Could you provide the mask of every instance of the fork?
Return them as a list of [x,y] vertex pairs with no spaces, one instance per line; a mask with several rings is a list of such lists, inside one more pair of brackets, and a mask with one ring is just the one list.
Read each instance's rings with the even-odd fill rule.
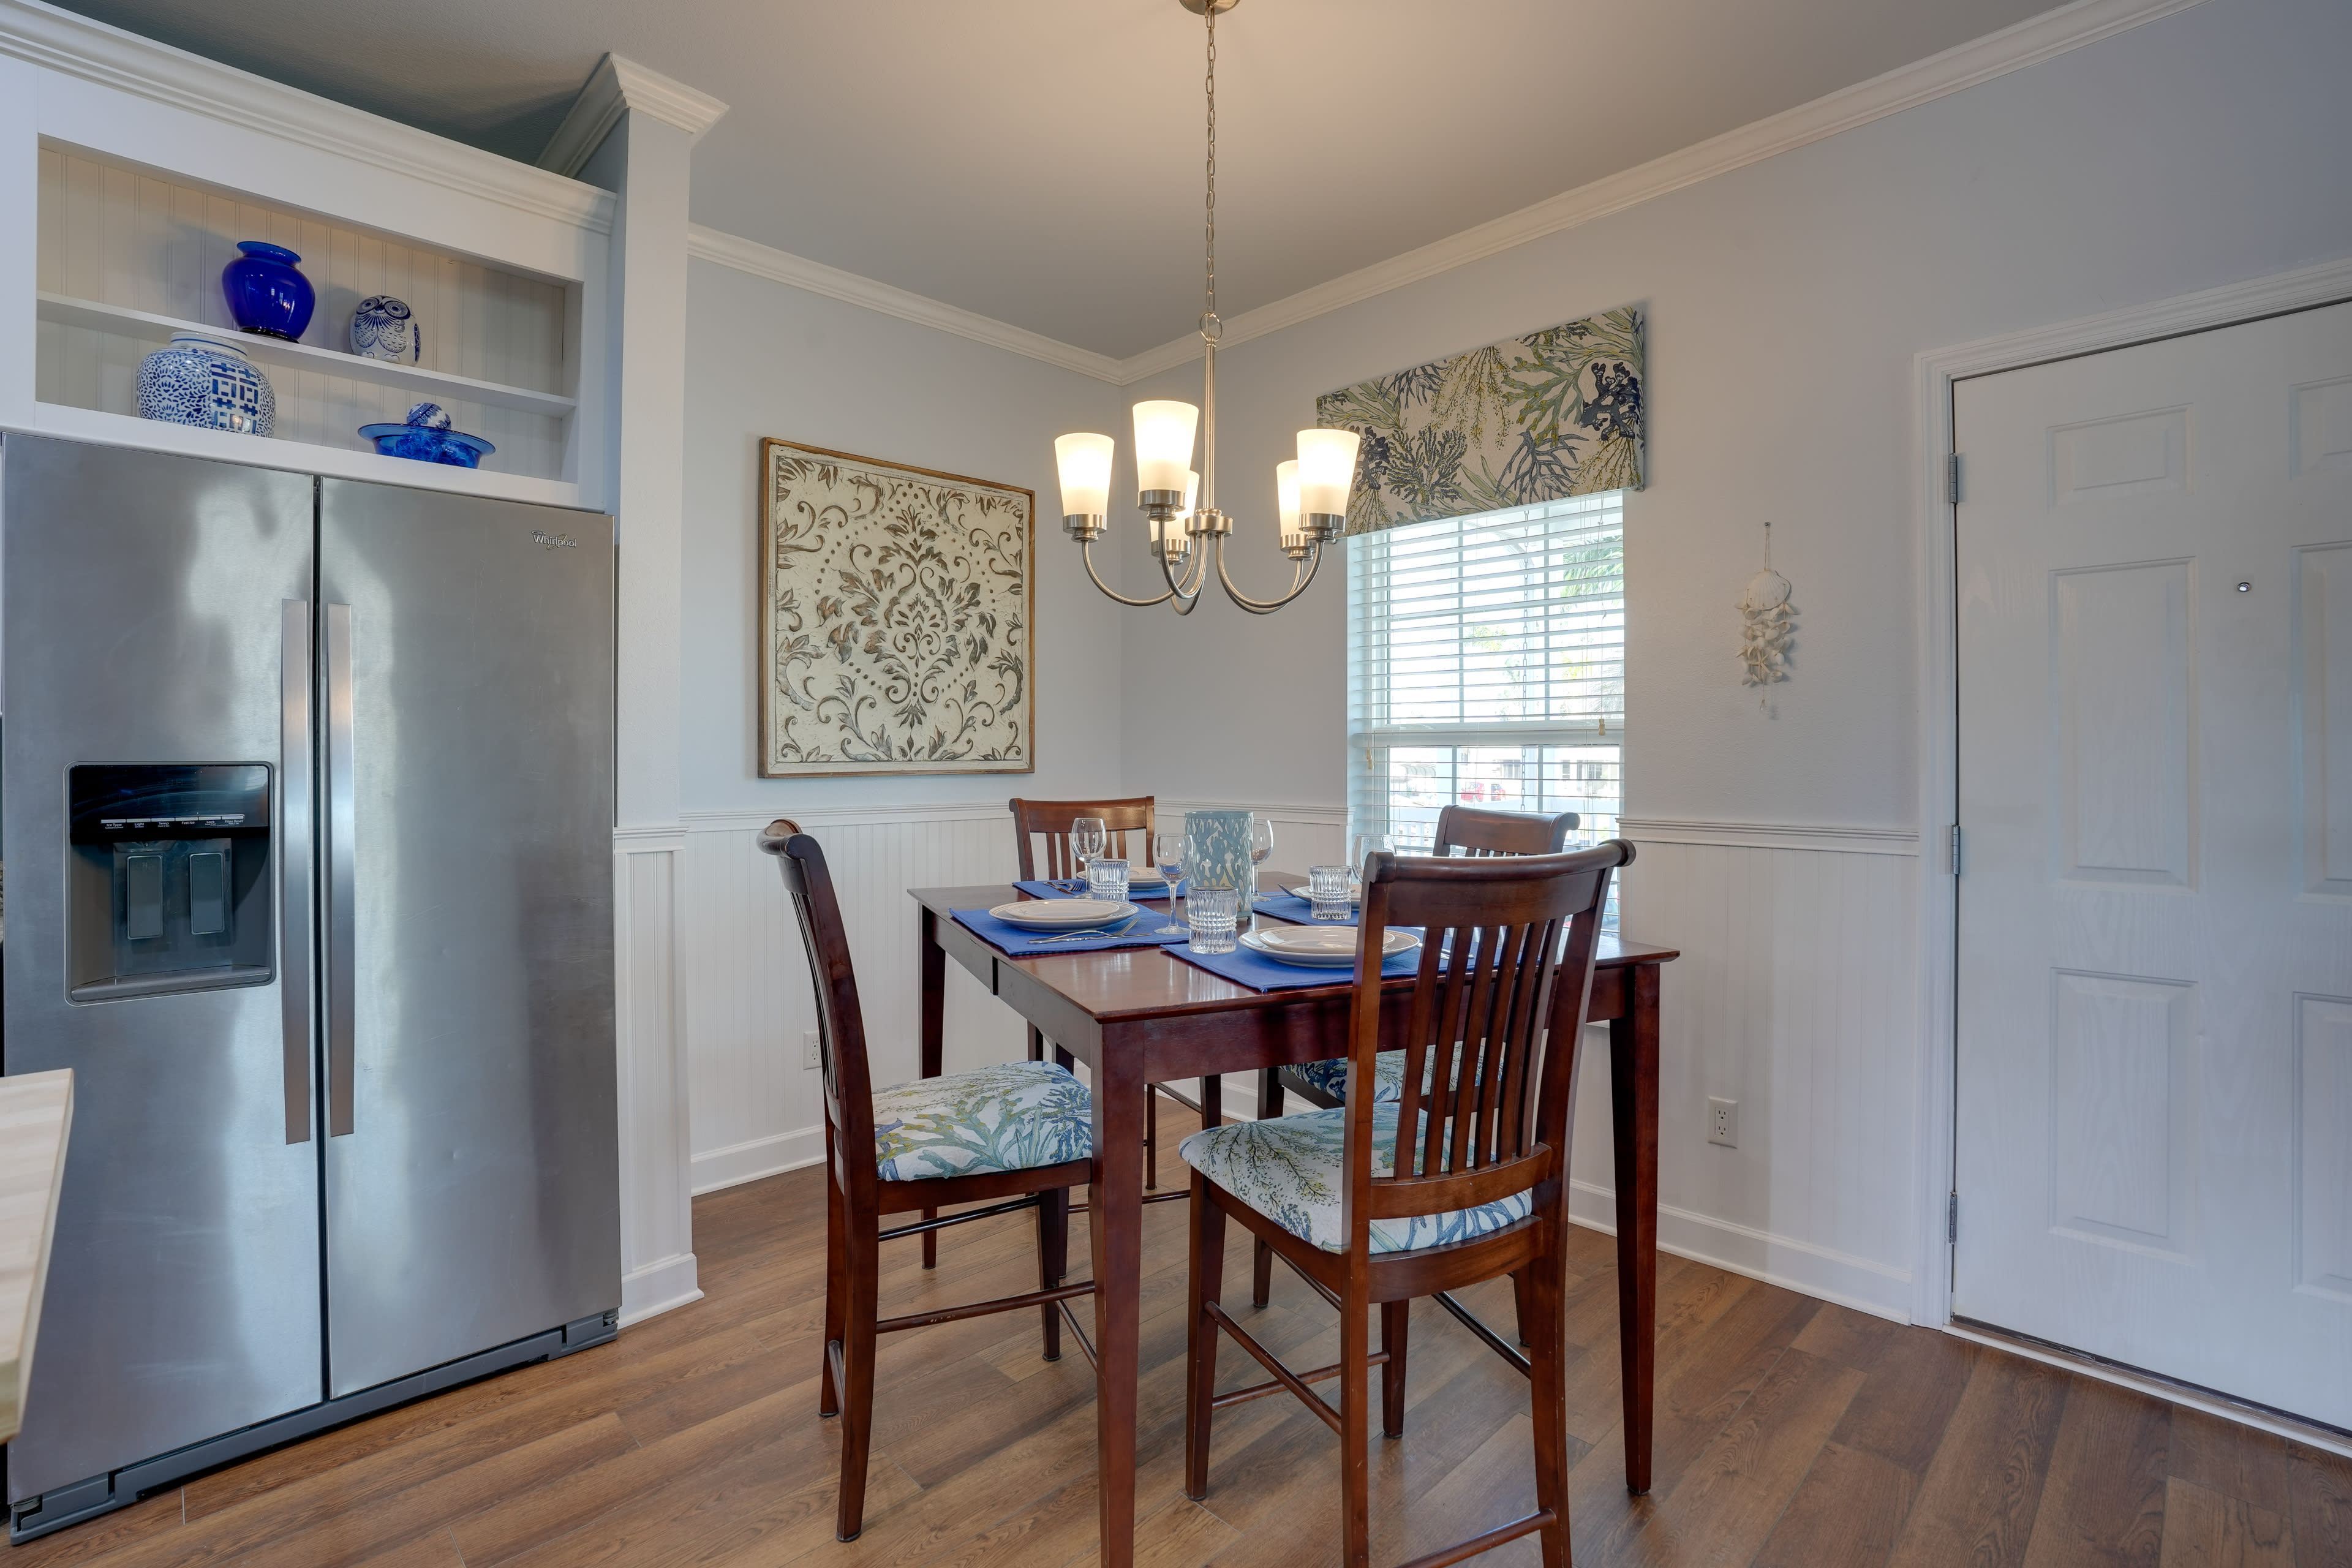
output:
[[1116,929],[1105,928],[1059,933],[1055,935],[1032,939],[1030,945],[1034,946],[1067,942],[1124,936],[1130,931],[1142,916],[1131,917]]

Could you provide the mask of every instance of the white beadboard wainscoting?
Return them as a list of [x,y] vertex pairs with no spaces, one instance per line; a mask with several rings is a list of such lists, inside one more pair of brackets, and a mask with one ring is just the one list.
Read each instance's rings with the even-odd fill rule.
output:
[[[687,988],[687,1058],[692,1112],[692,1185],[697,1194],[815,1162],[824,1152],[820,1074],[804,1065],[803,1035],[817,1026],[803,946],[777,867],[754,843],[770,815],[687,813],[679,918],[681,968]],[[888,1084],[919,1075],[917,912],[907,889],[1010,880],[1016,867],[1005,806],[991,802],[844,811],[787,813],[824,846],[853,952],[875,1083]],[[952,963],[949,967],[944,1066],[952,1072],[1024,1056],[1026,1037],[1017,1018]]]
[[[1632,935],[1680,946],[1684,955],[1664,972],[1660,1243],[1665,1249],[1896,1320],[1911,1315],[1916,1174],[1915,835],[1882,830],[1632,821],[1625,826],[1640,855],[1627,879],[1623,921]],[[824,1146],[818,1075],[803,1066],[803,1033],[815,1027],[804,958],[777,869],[752,842],[766,816],[688,812],[677,897],[695,1192],[699,1193],[814,1163]],[[916,914],[906,888],[1009,879],[1015,856],[1004,807],[993,802],[801,813],[796,819],[825,845],[856,963],[877,1083],[917,1072]],[[1572,1210],[1580,1223],[1613,1229],[1605,1034],[1594,1030],[1581,1089]],[[949,965],[946,1067],[954,1071],[1024,1054],[1021,1022],[956,965]],[[1290,869],[1341,853],[1341,807],[1266,807],[1277,823],[1274,864]],[[1707,1097],[1739,1101],[1739,1148],[1706,1142]],[[1255,1105],[1251,1078],[1227,1079],[1227,1113],[1247,1116]],[[1161,818],[1215,803],[1168,800]]]
[[[1912,1316],[1916,1170],[1916,835],[1902,831],[1626,819],[1621,830],[1639,849],[1627,878],[1620,918],[1629,935],[1682,950],[1663,973],[1660,1107],[1660,1245],[1664,1249],[1902,1321]],[[1580,1223],[1614,1229],[1606,1048],[1591,1048],[1581,1084],[1572,1211]],[[1706,1142],[1707,1098],[1738,1101],[1738,1149]]]

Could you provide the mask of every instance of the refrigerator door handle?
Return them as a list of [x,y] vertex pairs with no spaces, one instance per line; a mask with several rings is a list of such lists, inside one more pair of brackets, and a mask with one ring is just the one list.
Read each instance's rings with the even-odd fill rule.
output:
[[346,1136],[354,1131],[355,1014],[355,777],[354,773],[352,606],[334,603],[324,605],[326,858],[324,928],[327,990],[327,1106],[329,1136]]
[[308,1142],[311,1135],[312,1111],[311,863],[312,686],[311,605],[307,600],[282,601],[281,655],[280,821],[278,825],[281,910],[279,940],[285,1140],[289,1144]]

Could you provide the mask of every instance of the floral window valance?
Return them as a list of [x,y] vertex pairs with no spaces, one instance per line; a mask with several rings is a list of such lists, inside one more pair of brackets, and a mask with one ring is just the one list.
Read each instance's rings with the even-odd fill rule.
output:
[[1431,519],[1468,514],[1643,485],[1643,318],[1638,307],[1620,308],[1358,384],[1318,398],[1318,425],[1358,431],[1362,439],[1346,532],[1355,535]]

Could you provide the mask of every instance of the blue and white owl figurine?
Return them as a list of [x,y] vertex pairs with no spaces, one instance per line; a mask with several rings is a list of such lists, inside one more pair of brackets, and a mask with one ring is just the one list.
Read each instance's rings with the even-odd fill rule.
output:
[[394,297],[379,295],[367,298],[355,309],[351,326],[352,351],[355,355],[398,363],[415,363],[421,362],[421,327],[408,304]]

